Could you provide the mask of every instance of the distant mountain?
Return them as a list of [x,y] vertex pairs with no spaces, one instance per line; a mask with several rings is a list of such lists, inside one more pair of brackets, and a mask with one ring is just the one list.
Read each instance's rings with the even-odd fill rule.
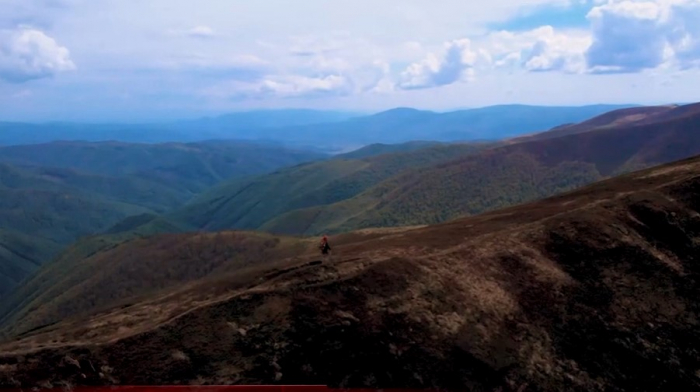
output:
[[0,298],[39,265],[49,260],[61,249],[83,236],[115,230],[115,225],[132,216],[155,216],[180,206],[202,191],[224,180],[261,174],[286,166],[324,157],[313,153],[234,142],[158,145],[115,143],[58,142],[47,144],[5,147],[0,149],[0,282]]
[[377,143],[399,143],[416,140],[447,141],[461,141],[494,140],[541,131],[545,131],[561,124],[580,122],[601,114],[628,106],[608,105],[598,105],[578,107],[548,107],[517,105],[501,105],[482,108],[443,113],[439,113],[405,108],[396,109],[369,116],[355,118],[332,124],[321,124],[286,128],[282,130],[268,130],[255,134],[261,138],[299,142],[301,141],[340,145],[356,143],[368,144]]
[[237,132],[237,137],[248,135],[256,130],[326,123],[340,122],[351,118],[363,116],[359,113],[302,109],[288,109],[284,110],[258,110],[234,113],[213,117],[187,121],[170,124],[177,128],[186,127],[193,127],[200,132],[212,132],[218,134],[222,132]]
[[12,145],[61,141],[116,141],[138,143],[196,142],[214,139],[259,139],[255,133],[264,129],[277,128],[343,121],[360,115],[360,113],[298,109],[300,110],[260,110],[245,112],[232,113],[216,117],[165,123],[139,124],[121,124],[43,123],[39,124],[0,122],[0,145]]
[[244,232],[196,233],[136,239],[115,246],[82,242],[26,282],[0,311],[6,339],[0,346],[0,387],[18,388],[111,385],[213,385],[232,384],[327,385],[332,388],[501,391],[640,391],[700,391],[697,354],[700,350],[700,205],[698,198],[700,158],[695,158],[601,182],[570,193],[532,203],[421,228],[355,232],[330,238],[334,255],[322,260],[314,241]]
[[350,146],[378,143],[394,144],[417,140],[456,141],[493,140],[547,130],[560,124],[577,123],[608,111],[630,106],[610,105],[596,105],[576,107],[553,107],[518,105],[501,105],[442,113],[405,108],[399,108],[371,115],[326,111],[300,110],[272,110],[235,113],[217,117],[186,121],[144,125],[51,123],[46,124],[0,123],[0,145],[39,143],[54,141],[112,141],[158,143],[169,142],[189,142],[227,139],[254,140],[260,143],[278,143],[326,152],[330,152]]

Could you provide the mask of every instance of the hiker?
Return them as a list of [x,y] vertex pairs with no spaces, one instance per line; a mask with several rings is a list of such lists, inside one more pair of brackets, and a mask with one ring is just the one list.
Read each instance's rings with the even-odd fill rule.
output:
[[327,255],[331,249],[330,244],[329,246],[328,240],[326,235],[324,235],[321,241],[320,248],[322,252],[322,254]]

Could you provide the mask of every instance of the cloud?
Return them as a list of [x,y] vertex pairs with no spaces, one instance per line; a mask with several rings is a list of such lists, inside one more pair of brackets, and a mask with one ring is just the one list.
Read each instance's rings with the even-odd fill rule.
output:
[[485,49],[493,58],[493,65],[498,68],[520,67],[530,72],[558,71],[569,73],[583,73],[586,69],[584,53],[591,43],[590,35],[582,31],[557,32],[552,26],[543,26],[529,31],[519,32],[500,31],[491,34],[484,43]]
[[288,50],[291,55],[303,57],[325,55],[340,50],[345,49],[349,46],[358,43],[346,32],[335,32],[325,36],[308,35],[302,36],[294,36],[290,38],[291,43]]
[[166,35],[173,37],[180,37],[200,39],[210,39],[216,37],[216,33],[214,29],[208,26],[204,25],[201,25],[189,28],[171,29],[166,30]]
[[664,9],[660,4],[652,2],[640,2],[624,1],[622,2],[610,3],[595,7],[589,12],[588,17],[592,23],[593,43],[586,53],[587,65],[595,72],[634,72],[657,67],[665,61],[666,33],[666,27],[664,21]]
[[329,96],[349,95],[352,90],[351,82],[345,77],[338,75],[331,75],[320,77],[310,77],[298,75],[273,75],[256,82],[231,81],[214,86],[201,91],[200,95],[210,98],[232,100],[258,100],[272,98],[309,98]]
[[60,45],[52,38],[40,31],[29,27],[21,27],[15,30],[6,30],[0,31],[0,79],[13,83],[23,83],[31,80],[51,77],[58,73],[75,70],[76,66],[71,59],[68,49]]
[[592,72],[605,73],[609,72],[624,73],[632,73],[674,63],[682,68],[687,68],[700,66],[700,0],[677,0],[637,1],[626,0],[622,1],[609,1],[595,7],[589,12],[588,17],[592,23],[593,43],[585,55]]
[[421,89],[447,85],[463,80],[469,79],[473,74],[473,67],[476,62],[478,54],[471,47],[471,41],[468,39],[459,39],[445,43],[443,54],[439,57],[431,52],[424,60],[409,65],[401,75],[398,85],[401,89]]
[[690,68],[700,68],[700,1],[685,1],[671,6],[671,15],[668,22],[671,27],[669,35],[669,42],[674,51],[676,59],[681,68],[685,69]]
[[187,36],[195,38],[211,38],[216,35],[214,31],[211,27],[205,26],[197,26],[188,30],[186,33]]
[[583,52],[591,45],[591,40],[589,36],[585,35],[565,34],[558,33],[550,26],[546,26],[535,31],[536,38],[531,46],[523,51],[522,60],[522,66],[529,71],[560,71],[568,73],[581,73],[586,71],[586,64]]

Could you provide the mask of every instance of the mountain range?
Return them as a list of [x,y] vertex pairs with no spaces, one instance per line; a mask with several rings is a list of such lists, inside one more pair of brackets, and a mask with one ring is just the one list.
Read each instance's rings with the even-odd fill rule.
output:
[[438,388],[492,391],[699,390],[697,352],[700,348],[699,268],[700,208],[697,198],[700,158],[694,158],[622,176],[541,201],[427,227],[361,231],[331,237],[335,255],[320,261],[311,240],[242,232],[162,235],[132,240],[94,253],[78,247],[47,267],[24,288],[35,291],[17,306],[33,310],[11,314],[16,337],[0,346],[0,385],[7,386],[237,384],[326,385],[345,388]]
[[370,115],[341,112],[305,110],[272,110],[232,113],[216,117],[175,122],[144,124],[100,124],[54,123],[37,124],[21,123],[0,123],[0,145],[30,144],[57,141],[116,141],[138,143],[194,142],[213,140],[254,140],[258,143],[263,143],[315,149],[321,153],[344,151],[352,147],[376,143],[401,143],[419,140],[436,141],[471,141],[485,139],[499,139],[544,130],[566,123],[576,123],[606,112],[631,105],[596,105],[576,107],[558,107],[515,105],[501,105],[482,108],[461,110],[443,113],[407,108],[399,108]]
[[436,144],[417,149],[409,148],[399,152],[389,152],[369,158],[353,159],[351,155],[289,168],[262,176],[224,182],[198,196],[182,207],[142,225],[139,230],[144,233],[157,233],[153,225],[180,227],[181,231],[238,229],[255,230],[294,235],[317,235],[366,228],[432,224],[467,215],[472,215],[549,196],[616,175],[700,154],[700,139],[696,130],[700,124],[700,105],[691,105],[622,109],[582,122],[535,135],[491,143]]
[[[80,385],[241,384],[325,384],[338,387],[464,388],[483,391],[700,390],[698,273],[695,260],[700,236],[700,206],[696,199],[700,169],[700,104],[641,107],[629,106],[583,116],[581,109],[508,106],[442,114],[402,108],[370,116],[336,117],[321,125],[309,122],[276,129],[276,118],[252,117],[249,123],[268,124],[255,135],[268,141],[225,141],[149,143],[66,141],[0,147],[0,281],[6,289],[0,292],[0,386],[59,387]],[[366,144],[355,151],[332,155],[301,148],[326,131],[340,142]],[[316,235],[330,234],[331,256],[319,256]],[[274,135],[282,130],[294,131],[287,141]],[[440,130],[431,137],[419,137],[427,130]],[[538,130],[547,121],[558,123]]]

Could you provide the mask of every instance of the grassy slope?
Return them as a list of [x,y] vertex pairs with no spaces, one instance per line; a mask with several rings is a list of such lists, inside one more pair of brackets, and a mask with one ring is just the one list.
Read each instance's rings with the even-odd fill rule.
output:
[[408,152],[439,145],[442,143],[427,141],[412,141],[410,142],[395,144],[387,144],[379,143],[371,144],[353,151],[337,155],[333,158],[350,159],[361,159],[391,153]]
[[[57,255],[61,248],[81,236],[102,231],[131,215],[152,211],[148,207],[114,200],[118,199],[110,190],[117,189],[121,192],[138,191],[139,186],[128,186],[131,182],[120,179],[101,178],[95,183],[96,176],[90,175],[86,176],[68,171],[61,172],[59,177],[47,177],[44,169],[19,169],[6,165],[0,165],[0,256],[0,279],[3,283],[0,288],[0,298],[43,263]],[[149,202],[157,203],[156,197]],[[55,170],[47,170],[56,175]]]
[[4,229],[0,229],[0,298],[3,298],[14,287],[33,272],[39,268],[41,261],[50,259],[59,253],[61,246],[55,242]]
[[696,131],[700,125],[700,114],[686,108],[678,108],[675,116],[669,116],[660,122],[640,125],[625,125],[548,139],[511,145],[486,151],[445,164],[391,178],[353,198],[330,205],[291,211],[264,224],[261,228],[273,232],[289,234],[315,234],[350,230],[358,228],[436,223],[464,215],[471,215],[544,197],[581,186],[609,176],[685,158],[700,153],[700,136]]
[[[123,220],[134,215],[163,213],[183,204],[199,192],[226,178],[262,173],[282,166],[320,157],[316,154],[231,142],[214,143],[147,145],[142,144],[65,142],[39,145],[5,147],[0,149],[0,230],[10,230],[16,240],[6,241],[0,262],[0,299],[17,283],[40,264],[54,256],[57,250],[83,236],[107,231]],[[16,245],[28,250],[21,255],[11,251]],[[171,226],[154,226],[159,230],[172,230]]]
[[198,229],[217,230],[230,228],[247,229],[257,229],[266,222],[281,214],[297,209],[329,204],[350,198],[388,178],[410,169],[429,166],[440,162],[444,162],[473,153],[486,147],[481,144],[456,144],[430,147],[417,150],[376,156],[358,160],[336,159],[292,167],[268,175],[225,183],[199,196],[186,206],[165,218],[180,225]]
[[283,167],[322,158],[320,154],[241,142],[222,141],[220,142],[139,144],[112,142],[89,143],[79,142],[59,142],[35,145],[12,146],[0,148],[0,161],[16,164],[75,169],[95,174],[113,176],[137,176],[157,183],[166,184],[180,191],[198,192],[223,180],[235,177],[242,177],[264,173]]
[[291,238],[280,238],[265,234],[230,232],[226,233],[191,235],[178,234],[164,235],[142,239],[115,235],[87,238],[78,242],[54,261],[44,266],[39,273],[10,296],[0,307],[0,324],[4,327],[3,332],[17,332],[58,321],[67,316],[103,307],[133,296],[142,296],[166,288],[173,288],[206,276],[224,275],[230,272],[300,254],[308,250],[314,244]]

